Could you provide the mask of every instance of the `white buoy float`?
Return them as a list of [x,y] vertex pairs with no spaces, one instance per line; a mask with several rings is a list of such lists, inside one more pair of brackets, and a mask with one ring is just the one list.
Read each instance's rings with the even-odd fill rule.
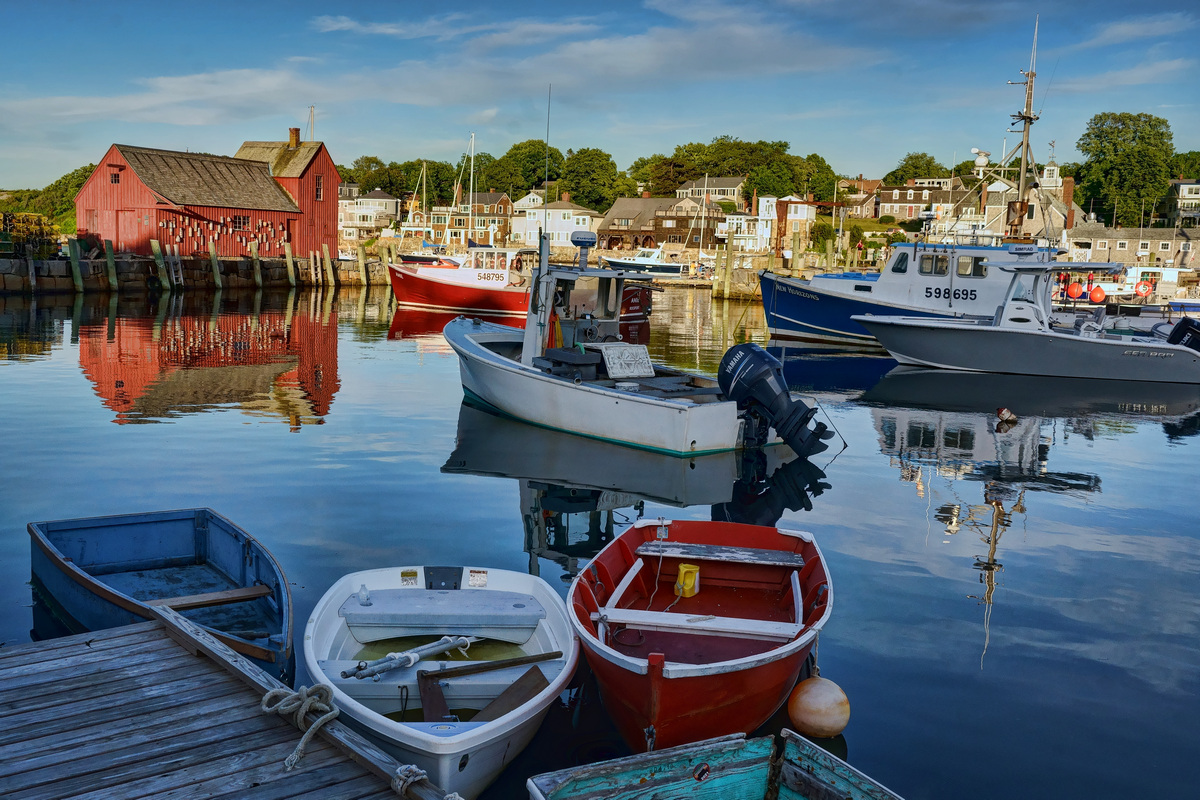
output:
[[788,703],[788,715],[796,731],[806,736],[816,738],[830,738],[840,735],[847,725],[850,715],[850,706],[848,698],[841,688],[834,682],[822,677],[818,674],[797,684],[790,695]]

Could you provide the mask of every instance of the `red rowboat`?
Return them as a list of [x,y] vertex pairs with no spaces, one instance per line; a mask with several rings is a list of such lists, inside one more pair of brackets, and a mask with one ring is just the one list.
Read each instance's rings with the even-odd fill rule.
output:
[[571,620],[598,681],[604,705],[628,745],[635,751],[660,749],[727,734],[754,731],[784,704],[832,607],[832,590],[822,555],[810,533],[730,522],[641,520],[603,548],[573,581],[568,594]]

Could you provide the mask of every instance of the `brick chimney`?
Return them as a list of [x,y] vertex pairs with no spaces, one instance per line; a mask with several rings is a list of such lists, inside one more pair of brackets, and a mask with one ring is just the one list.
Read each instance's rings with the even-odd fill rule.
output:
[[642,196],[642,198],[647,199],[651,198],[651,192],[649,191],[643,191]]
[[906,185],[909,186],[915,186],[915,179],[910,178],[906,181]]
[[570,193],[565,191],[561,193],[561,201],[565,203],[570,201]]
[[298,147],[300,143],[300,129],[297,127],[291,127],[289,130],[289,140],[288,144],[289,148],[294,149]]
[[1064,177],[1062,180],[1062,195],[1063,201],[1066,207],[1066,219],[1064,224],[1064,228],[1069,229],[1073,228],[1074,224],[1073,195],[1074,189],[1074,177]]

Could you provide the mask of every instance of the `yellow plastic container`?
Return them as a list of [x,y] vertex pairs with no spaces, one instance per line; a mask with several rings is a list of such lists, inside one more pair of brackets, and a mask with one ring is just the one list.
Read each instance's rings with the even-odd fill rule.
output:
[[700,586],[700,581],[699,566],[690,564],[681,563],[679,566],[677,580],[674,589],[675,595],[682,597],[691,597],[698,593]]

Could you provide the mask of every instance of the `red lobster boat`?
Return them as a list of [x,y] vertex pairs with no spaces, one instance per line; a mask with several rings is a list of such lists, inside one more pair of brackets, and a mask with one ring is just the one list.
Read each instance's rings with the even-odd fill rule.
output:
[[569,615],[597,680],[604,705],[628,745],[635,751],[662,749],[721,735],[754,731],[785,703],[832,607],[832,591],[824,560],[810,533],[736,523],[642,519],[603,548],[573,581],[568,594]]

